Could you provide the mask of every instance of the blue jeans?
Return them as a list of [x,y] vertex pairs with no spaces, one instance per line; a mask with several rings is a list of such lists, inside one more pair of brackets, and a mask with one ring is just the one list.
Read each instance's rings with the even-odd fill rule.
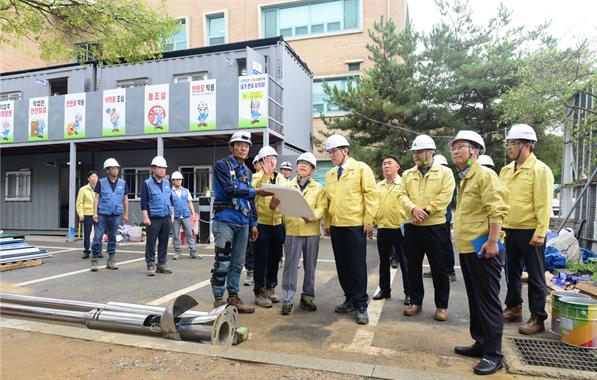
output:
[[121,219],[121,215],[98,215],[98,222],[94,225],[95,231],[92,247],[92,252],[94,257],[102,253],[102,239],[104,234],[107,234],[108,238],[107,249],[107,253],[111,255],[115,254],[116,248],[116,233]]
[[228,292],[228,295],[237,295],[240,291],[240,275],[243,268],[249,233],[249,225],[239,226],[220,221],[213,221],[212,225],[215,247],[215,257],[211,281],[213,295],[216,300],[223,299],[225,288]]

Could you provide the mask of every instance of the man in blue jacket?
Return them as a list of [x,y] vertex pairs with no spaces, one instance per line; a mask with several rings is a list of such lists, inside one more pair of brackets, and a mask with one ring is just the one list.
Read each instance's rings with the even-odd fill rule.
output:
[[[145,258],[147,265],[147,276],[154,276],[156,272],[168,274],[173,272],[166,266],[168,241],[174,215],[171,200],[171,188],[170,183],[165,177],[167,165],[166,160],[161,156],[155,156],[151,163],[152,176],[143,182],[141,193],[141,207],[143,214],[143,219],[146,226],[147,236],[145,251]],[[155,261],[155,248],[156,240],[158,240],[158,262],[156,268]]]
[[95,231],[92,249],[91,271],[98,271],[98,258],[102,257],[102,240],[105,233],[108,237],[107,252],[109,256],[106,267],[107,269],[116,270],[118,269],[114,258],[116,249],[116,237],[118,226],[120,222],[125,223],[128,221],[128,187],[126,183],[123,179],[118,178],[120,166],[114,158],[108,158],[104,163],[104,167],[107,175],[96,183],[94,190],[96,194],[94,201],[94,212],[93,219],[95,223]]
[[[215,242],[215,257],[211,281],[215,307],[228,303],[235,306],[240,313],[253,313],[255,309],[253,305],[243,303],[239,296],[240,288],[240,276],[244,263],[246,249],[248,240],[255,241],[258,235],[257,226],[257,217],[254,202],[255,195],[272,195],[261,189],[253,189],[252,184],[252,173],[244,162],[247,158],[252,144],[250,132],[241,131],[233,134],[229,142],[229,146],[231,153],[228,157],[215,162],[213,178],[214,188],[214,202],[213,207],[214,213],[212,227]],[[228,290],[228,299],[224,300],[224,291]]]

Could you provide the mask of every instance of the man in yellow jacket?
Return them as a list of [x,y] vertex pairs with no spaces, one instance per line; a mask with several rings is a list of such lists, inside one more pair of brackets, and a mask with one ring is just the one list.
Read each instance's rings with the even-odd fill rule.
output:
[[372,236],[374,219],[378,204],[378,197],[374,175],[370,167],[364,163],[349,157],[349,144],[345,137],[340,135],[331,135],[326,142],[326,150],[335,167],[329,170],[326,176],[326,195],[328,202],[328,208],[324,219],[326,235],[331,236],[332,245],[339,281],[346,298],[344,302],[335,308],[336,313],[347,313],[356,310],[356,320],[358,324],[368,324],[367,305],[368,301],[367,288],[366,238]]
[[[463,356],[482,358],[473,371],[479,375],[493,374],[503,366],[503,355],[501,351],[503,324],[501,305],[499,297],[501,271],[503,264],[503,250],[499,251],[498,244],[502,223],[508,211],[508,190],[496,173],[481,166],[478,161],[478,156],[485,148],[483,139],[477,132],[462,130],[449,143],[452,159],[459,171],[460,185],[456,210],[453,221],[456,247],[459,256],[469,304],[470,326],[470,333],[475,342],[470,346],[456,346],[455,352]],[[483,243],[477,253],[473,243],[477,238]]]
[[411,304],[404,309],[404,316],[414,316],[421,312],[424,293],[422,274],[422,261],[426,253],[431,269],[434,287],[436,311],[434,318],[439,321],[446,321],[448,317],[448,303],[450,286],[448,268],[445,258],[444,250],[448,243],[449,236],[445,232],[446,210],[451,200],[455,186],[455,182],[451,170],[434,161],[433,156],[436,146],[432,138],[426,135],[419,135],[414,140],[411,149],[415,166],[404,172],[400,186],[399,199],[408,219],[405,225],[405,237],[407,253],[410,300]]
[[[253,246],[254,252],[254,284],[255,304],[265,308],[272,308],[272,303],[276,303],[281,300],[274,290],[278,283],[277,279],[280,261],[282,257],[284,238],[284,227],[281,213],[276,209],[280,201],[273,196],[263,196],[257,195],[255,199],[255,206],[257,210],[258,236]],[[275,149],[269,146],[264,146],[259,152],[262,169],[254,178],[253,183],[254,188],[258,189],[267,184],[284,185],[288,184],[284,176],[274,170],[277,165],[277,153]]]
[[378,227],[377,234],[377,247],[380,260],[379,273],[379,285],[380,291],[373,296],[373,300],[379,300],[391,297],[390,268],[390,261],[393,256],[397,257],[401,269],[403,285],[403,290],[405,295],[404,304],[409,306],[410,300],[408,289],[408,278],[407,261],[402,232],[401,227],[405,220],[403,210],[398,199],[399,189],[401,178],[398,172],[400,165],[397,157],[390,155],[385,155],[382,160],[382,170],[384,179],[376,184],[379,195],[379,206],[376,214],[375,223]]
[[87,178],[88,184],[87,184],[79,189],[76,201],[76,210],[80,221],[83,225],[84,252],[82,258],[83,259],[88,259],[91,253],[90,238],[92,228],[94,224],[93,218],[95,193],[94,189],[98,179],[98,175],[96,171],[88,171]]
[[522,322],[522,286],[521,277],[523,266],[526,266],[529,275],[528,284],[528,296],[531,315],[528,321],[519,327],[519,332],[523,334],[533,334],[544,331],[544,321],[547,317],[545,306],[547,288],[544,273],[545,269],[544,260],[545,238],[549,224],[554,179],[551,170],[532,153],[537,138],[533,128],[525,124],[512,125],[506,137],[508,157],[514,160],[500,171],[500,176],[510,191],[510,211],[504,221],[504,228],[506,232],[506,276],[508,288],[506,299],[506,308],[503,313],[504,320],[508,322]]
[[289,185],[299,190],[314,214],[312,219],[284,216],[284,222],[286,230],[286,239],[284,247],[285,257],[282,281],[282,315],[289,315],[292,309],[297,286],[298,266],[301,256],[303,254],[304,274],[302,292],[299,307],[307,311],[313,311],[317,309],[314,303],[315,293],[315,273],[319,250],[320,230],[320,223],[327,207],[327,200],[323,187],[310,177],[316,169],[317,162],[315,157],[312,153],[308,152],[300,155],[297,160],[296,176]]

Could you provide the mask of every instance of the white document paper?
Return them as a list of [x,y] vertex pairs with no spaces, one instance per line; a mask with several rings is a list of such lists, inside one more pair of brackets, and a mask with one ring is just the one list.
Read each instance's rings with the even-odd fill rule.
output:
[[311,219],[315,217],[311,209],[299,190],[293,187],[281,185],[265,184],[263,189],[274,194],[276,198],[280,200],[280,203],[278,209],[280,213],[286,216],[299,217],[305,217]]

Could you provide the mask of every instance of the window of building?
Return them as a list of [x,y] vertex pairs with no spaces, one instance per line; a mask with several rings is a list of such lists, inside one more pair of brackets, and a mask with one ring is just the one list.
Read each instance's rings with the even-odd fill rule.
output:
[[206,45],[211,46],[218,45],[226,43],[226,26],[225,13],[217,13],[215,14],[206,15],[207,35]]
[[185,17],[177,19],[178,25],[178,30],[174,35],[170,36],[164,49],[164,51],[173,51],[177,50],[186,49],[189,47],[188,40],[188,28],[189,26],[188,17]]
[[[341,90],[346,90],[348,86],[348,82],[353,78],[349,77],[344,77],[342,78],[335,78],[323,80],[319,79],[314,80],[313,85],[313,116],[318,117],[322,114],[329,116],[339,116],[347,113],[340,106],[334,103],[330,102],[322,87],[324,82],[330,86],[334,86]],[[352,83],[354,87],[354,80]]]
[[60,95],[64,95],[68,93],[68,78],[64,77],[66,78],[59,78],[51,79],[49,80],[50,90],[50,95],[53,96]]
[[360,67],[361,63],[360,61],[358,62],[347,62],[348,70],[351,71],[360,71]]
[[75,62],[86,62],[95,60],[98,52],[99,46],[97,43],[86,42],[82,43],[75,44]]
[[204,80],[208,79],[208,73],[207,71],[203,71],[201,72],[185,73],[179,74],[175,74],[173,77],[173,82],[176,83],[181,83],[193,81]]
[[145,86],[149,84],[149,78],[136,78],[132,79],[118,80],[116,84],[118,88],[122,88],[139,87]]
[[22,92],[20,91],[11,91],[9,92],[4,92],[0,93],[0,101],[13,100],[20,100],[22,97]]
[[360,15],[359,4],[359,0],[346,0],[324,1],[312,1],[298,5],[293,4],[270,7],[264,7],[262,11],[262,17],[263,23],[262,28],[264,37],[272,37],[280,35],[287,37],[298,37],[328,33],[334,33],[354,30],[359,28],[359,21]]
[[5,201],[30,201],[31,191],[31,171],[27,169],[26,170],[14,171],[8,171],[5,175]]
[[206,189],[207,190],[211,191],[211,166],[184,166],[179,168],[179,170],[183,176],[183,186],[187,188],[191,194],[195,199],[201,196],[205,196]]
[[129,191],[128,198],[132,200],[136,200],[140,199],[142,185],[145,180],[150,177],[150,170],[146,168],[123,168],[121,172],[121,176],[128,183]]

